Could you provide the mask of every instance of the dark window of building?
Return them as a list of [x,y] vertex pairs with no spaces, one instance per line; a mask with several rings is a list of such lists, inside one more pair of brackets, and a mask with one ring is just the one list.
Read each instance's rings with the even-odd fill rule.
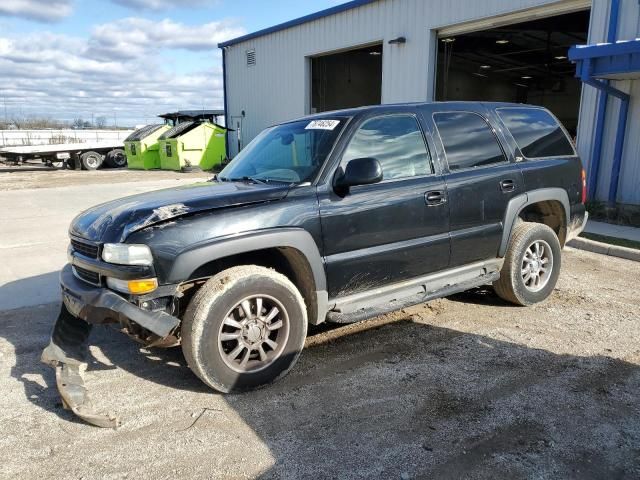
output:
[[434,120],[444,147],[448,164],[451,171],[505,162],[506,158],[491,128],[483,117],[477,114],[468,112],[444,112],[434,114]]
[[433,173],[429,154],[425,144],[424,138],[415,118],[408,115],[394,115],[374,118],[365,122],[353,136],[343,156],[343,164],[353,159],[367,157],[375,158],[381,163],[384,180],[424,175]]
[[574,149],[558,122],[546,111],[542,109],[524,108],[505,108],[496,110],[500,117],[510,131],[524,156],[528,158],[575,155]]

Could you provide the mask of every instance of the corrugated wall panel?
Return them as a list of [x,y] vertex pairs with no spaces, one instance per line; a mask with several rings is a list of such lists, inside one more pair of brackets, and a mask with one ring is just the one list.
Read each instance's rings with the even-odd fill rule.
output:
[[[558,2],[539,0],[492,0],[480,2],[476,0],[382,0],[374,3],[230,46],[227,52],[227,77],[228,109],[236,124],[242,110],[247,113],[243,121],[243,138],[245,143],[270,124],[306,114],[309,94],[308,57],[320,53],[347,48],[380,40],[384,40],[382,98],[383,103],[429,100],[435,68],[432,60],[434,45],[431,32],[434,28]],[[246,67],[245,51],[252,48],[256,50],[257,65],[252,67]],[[408,38],[406,45],[388,45],[387,41],[401,35]]]
[[[629,111],[618,193],[618,202],[640,205],[640,138],[637,134],[640,128],[640,81],[613,81],[612,86],[630,94],[632,98]],[[604,201],[608,199],[620,101],[610,97],[608,101],[596,196],[597,200]],[[583,86],[578,134],[578,150],[586,166],[590,167],[593,146],[598,93],[594,87]],[[618,28],[618,39],[631,39],[640,37],[640,6],[636,0],[622,0]],[[589,40],[590,44],[606,41],[610,2],[606,0],[593,0]]]
[[[434,55],[435,44],[434,29],[556,3],[552,0],[381,0],[370,4],[231,46],[227,52],[227,76],[228,110],[236,124],[242,110],[247,113],[243,121],[243,139],[245,144],[267,125],[308,114],[310,85],[309,56],[383,40],[383,66],[382,103],[430,100],[433,90],[435,68]],[[640,136],[629,132],[637,131],[640,117],[639,88],[636,82],[613,82],[631,90],[634,97],[630,112],[627,142],[624,153],[620,202],[640,203],[640,148]],[[578,140],[578,150],[588,166],[593,145],[593,133],[597,102],[597,90],[585,86],[582,91]],[[597,198],[606,199],[608,189],[617,114],[617,101],[610,99]],[[640,36],[640,14],[637,0],[623,0],[618,38],[634,38]],[[606,37],[609,0],[593,0],[589,43],[602,42]],[[257,66],[246,67],[245,50],[256,49]],[[387,41],[401,35],[407,37],[406,45],[389,45]]]

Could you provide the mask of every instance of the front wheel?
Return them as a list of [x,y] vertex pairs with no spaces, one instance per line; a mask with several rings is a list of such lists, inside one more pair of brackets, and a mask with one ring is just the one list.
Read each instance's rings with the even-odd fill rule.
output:
[[296,362],[303,348],[307,330],[307,319],[305,303],[299,292],[289,279],[273,270],[253,265],[230,268],[221,272],[206,282],[189,303],[182,324],[182,346],[185,357],[191,369],[204,383],[221,392],[250,389],[270,382],[287,373]]
[[522,222],[514,228],[503,266],[500,275],[500,279],[493,284],[496,293],[505,300],[518,305],[529,305],[543,301],[549,296],[555,287],[560,272],[561,262],[561,247],[555,232],[545,224]]

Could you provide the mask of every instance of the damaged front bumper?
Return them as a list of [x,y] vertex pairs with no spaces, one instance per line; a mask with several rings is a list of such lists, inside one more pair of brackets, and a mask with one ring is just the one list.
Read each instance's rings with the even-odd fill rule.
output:
[[[175,331],[180,322],[179,319],[163,311],[149,311],[135,305],[122,296],[108,289],[90,285],[75,277],[71,265],[66,265],[61,272],[60,276],[63,304],[51,336],[51,341],[42,354],[41,361],[56,368],[56,384],[62,398],[63,406],[87,422],[100,427],[115,428],[120,424],[117,417],[111,414],[98,414],[93,409],[84,382],[83,375],[88,354],[88,340],[93,324],[98,324],[118,322],[124,325],[136,324],[159,338],[165,338]],[[164,293],[175,291],[174,287],[165,287]]]
[[[117,322],[123,323],[131,321],[160,337],[167,337],[180,323],[179,319],[163,311],[151,311],[143,309],[130,302],[119,294],[109,289],[90,285],[75,277],[71,265],[66,265],[60,273],[60,280],[63,302],[71,314],[89,323],[95,324]],[[175,287],[170,287],[167,293],[175,293]],[[156,293],[158,297],[162,293]]]

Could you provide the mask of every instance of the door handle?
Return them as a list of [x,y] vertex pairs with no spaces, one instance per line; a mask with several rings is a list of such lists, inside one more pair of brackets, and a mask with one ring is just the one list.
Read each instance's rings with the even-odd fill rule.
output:
[[429,206],[434,206],[441,205],[446,203],[446,196],[444,191],[430,191],[425,193],[425,203]]
[[511,192],[515,190],[516,186],[513,180],[509,179],[505,179],[500,182],[500,189],[504,192]]

